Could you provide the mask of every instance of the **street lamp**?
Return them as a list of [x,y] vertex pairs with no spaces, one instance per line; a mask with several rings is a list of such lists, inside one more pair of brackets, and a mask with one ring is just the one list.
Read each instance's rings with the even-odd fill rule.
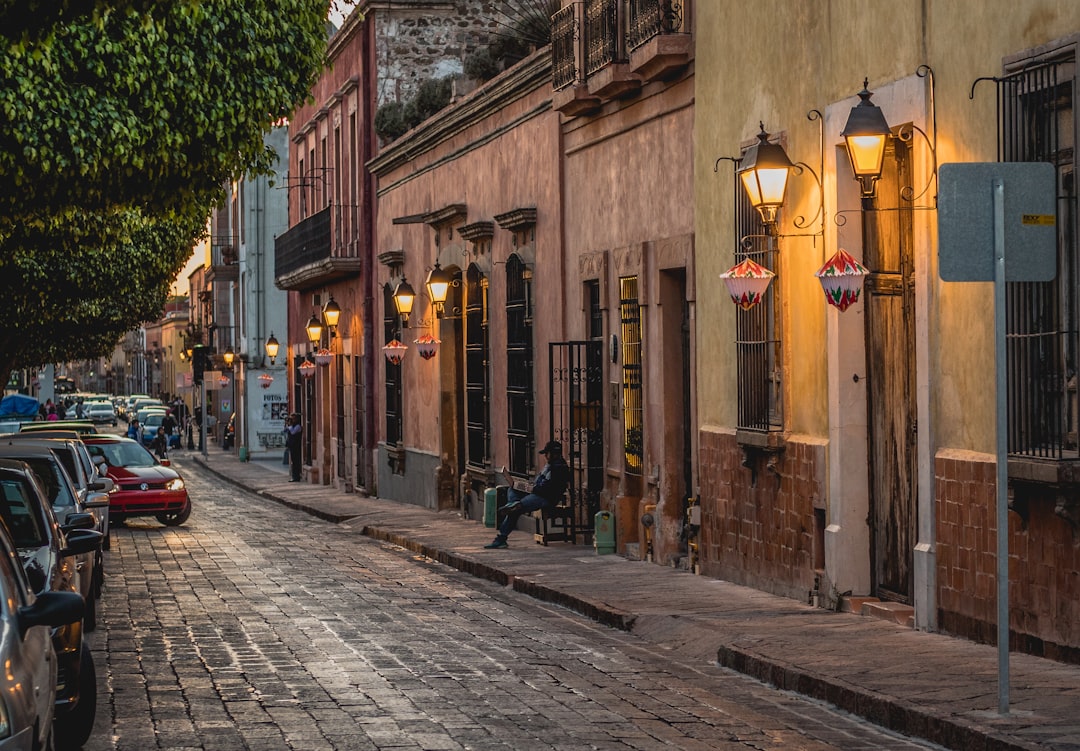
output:
[[876,183],[881,175],[885,149],[892,132],[881,110],[870,101],[872,93],[867,90],[868,79],[864,79],[864,88],[858,95],[861,101],[851,109],[847,122],[841,135],[846,141],[848,155],[855,177],[860,182],[862,198],[871,198],[875,195]]
[[228,345],[225,350],[222,357],[225,365],[227,368],[232,369],[235,358],[235,353],[232,346]]
[[425,283],[430,298],[435,308],[437,317],[442,315],[449,289],[452,283],[452,278],[448,272],[443,269],[437,261],[429,273]]
[[788,179],[794,165],[781,145],[768,142],[769,135],[764,129],[763,123],[760,123],[761,130],[758,136],[759,141],[747,149],[739,164],[738,174],[754,208],[759,212],[768,234],[775,234],[777,225],[777,213],[784,203]]
[[341,313],[340,306],[336,303],[331,295],[321,311],[326,325],[330,330],[332,336],[333,336],[339,321]]
[[394,304],[401,319],[404,327],[408,327],[408,320],[413,308],[416,293],[403,275],[393,294]]
[[265,349],[267,354],[270,358],[271,364],[275,364],[276,357],[278,354],[280,345],[272,331],[265,343]]
[[312,345],[316,345],[320,342],[323,330],[323,326],[318,317],[313,314],[310,318],[306,325],[306,330],[309,341]]

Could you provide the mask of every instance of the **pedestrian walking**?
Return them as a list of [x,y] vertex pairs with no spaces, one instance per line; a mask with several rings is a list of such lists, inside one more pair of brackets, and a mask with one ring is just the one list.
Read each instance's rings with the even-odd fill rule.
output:
[[156,457],[160,460],[167,459],[168,447],[168,437],[166,436],[164,428],[159,426],[155,435],[151,443],[151,448]]
[[557,441],[549,441],[539,453],[547,456],[547,463],[537,476],[528,492],[523,492],[513,488],[508,490],[508,503],[502,508],[506,515],[494,540],[484,547],[488,549],[508,548],[508,536],[516,527],[518,520],[522,514],[538,510],[550,505],[554,505],[563,497],[570,482],[570,470],[562,454],[562,444]]
[[300,413],[293,413],[287,421],[286,430],[286,446],[289,453],[290,463],[290,482],[298,482],[301,478],[301,439],[302,427]]
[[139,441],[141,440],[140,433],[140,427],[138,419],[133,417],[130,422],[126,432],[126,437]]

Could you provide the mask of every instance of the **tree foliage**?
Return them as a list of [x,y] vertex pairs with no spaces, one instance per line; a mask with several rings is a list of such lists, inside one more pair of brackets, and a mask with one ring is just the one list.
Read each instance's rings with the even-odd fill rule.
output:
[[[321,69],[325,53],[327,0],[96,0],[30,0],[31,6],[55,10],[59,20],[39,36],[7,34],[7,54],[0,58],[0,289],[0,369],[105,355],[124,332],[160,316],[168,287],[188,258],[223,185],[246,174],[268,171],[278,157],[264,145],[263,136],[304,100]],[[17,11],[20,0],[0,0],[0,19]]]
[[99,22],[79,21],[57,27],[47,41],[11,44],[0,66],[0,214],[10,216],[43,210],[58,211],[74,206],[97,209],[136,203],[150,210],[176,208],[246,173],[266,170],[274,159],[261,140],[274,122],[287,118],[308,93],[324,60],[326,0],[203,0],[197,3],[179,3],[155,15],[129,11],[108,13]]

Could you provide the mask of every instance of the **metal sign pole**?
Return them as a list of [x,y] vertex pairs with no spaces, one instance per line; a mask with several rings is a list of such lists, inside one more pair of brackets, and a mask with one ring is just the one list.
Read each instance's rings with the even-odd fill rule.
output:
[[209,413],[207,407],[206,373],[201,381],[201,398],[202,418],[200,421],[200,443],[202,450],[204,460],[208,460],[207,432],[207,425],[209,418]]
[[994,220],[994,301],[996,388],[996,455],[997,595],[998,686],[999,714],[1009,713],[1009,621],[1008,588],[1008,460],[1007,367],[1005,257],[1005,229],[1004,180],[999,177],[992,181]]

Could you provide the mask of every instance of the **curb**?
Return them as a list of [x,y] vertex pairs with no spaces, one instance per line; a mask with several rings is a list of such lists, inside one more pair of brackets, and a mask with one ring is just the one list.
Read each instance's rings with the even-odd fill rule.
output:
[[952,749],[996,751],[1038,751],[1041,747],[997,736],[992,729],[962,723],[949,716],[944,716],[900,702],[894,697],[865,689],[856,688],[838,679],[822,676],[793,665],[731,645],[721,645],[717,652],[717,660],[720,665],[775,687],[825,702],[882,727]]

